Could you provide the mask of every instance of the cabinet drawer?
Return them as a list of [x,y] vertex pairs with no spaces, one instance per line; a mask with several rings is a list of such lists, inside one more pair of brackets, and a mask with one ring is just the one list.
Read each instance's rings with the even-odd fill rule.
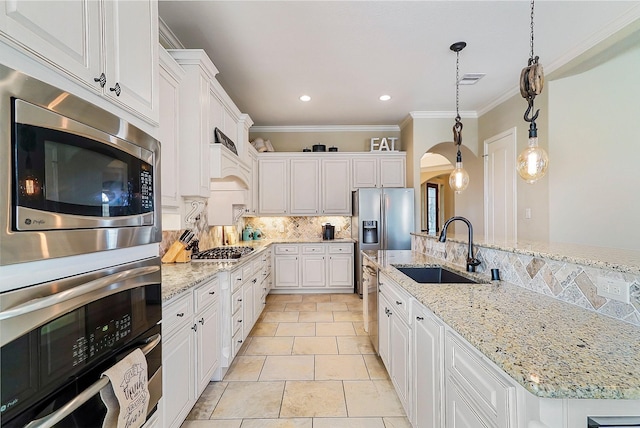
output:
[[240,310],[233,315],[232,320],[232,336],[236,335],[236,334],[240,328],[241,330],[243,320],[243,316],[242,310]]
[[238,268],[236,269],[230,273],[230,278],[231,282],[232,290],[235,291],[240,288],[243,282],[243,270],[242,268]]
[[446,369],[449,377],[462,387],[461,389],[484,415],[495,425],[501,427],[511,427],[515,426],[509,415],[513,413],[511,407],[515,405],[515,387],[486,361],[473,349],[452,333],[447,331],[446,340]]
[[324,245],[319,244],[317,245],[303,245],[302,248],[302,254],[324,254],[325,250]]
[[275,254],[298,254],[298,246],[296,245],[277,245],[275,249]]
[[329,254],[352,254],[353,252],[353,248],[354,248],[353,244],[331,244],[329,245],[328,246],[328,250]]
[[185,295],[174,301],[164,306],[162,310],[162,332],[163,336],[168,336],[173,331],[185,323],[190,322],[193,314],[193,301],[192,294],[189,290]]
[[240,288],[239,290],[235,292],[232,296],[232,314],[236,313],[242,306],[242,291]]
[[242,278],[243,282],[250,278],[251,276],[255,271],[255,263],[254,261],[250,261],[245,263],[242,267]]
[[400,287],[387,277],[381,274],[380,281],[380,292],[385,296],[397,315],[398,315],[409,325],[409,305],[410,299],[409,295],[402,290],[400,290]]
[[218,277],[214,278],[214,279],[199,287],[195,291],[195,307],[194,312],[198,312],[215,301],[220,294],[220,285]]
[[233,355],[236,356],[241,347],[243,343],[243,339],[242,330],[241,328],[233,337],[232,339]]

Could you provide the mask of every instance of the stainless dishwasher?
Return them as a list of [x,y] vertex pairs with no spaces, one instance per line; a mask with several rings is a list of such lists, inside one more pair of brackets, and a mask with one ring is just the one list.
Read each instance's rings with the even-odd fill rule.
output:
[[377,355],[379,346],[378,337],[378,270],[376,266],[371,260],[366,257],[362,257],[363,261],[362,270],[362,287],[365,312],[365,326],[369,335],[373,346]]

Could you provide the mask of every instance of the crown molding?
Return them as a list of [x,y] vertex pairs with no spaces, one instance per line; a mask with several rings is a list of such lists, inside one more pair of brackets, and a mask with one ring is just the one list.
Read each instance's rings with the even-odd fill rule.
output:
[[283,132],[281,133],[294,132],[298,133],[307,132],[399,132],[401,128],[397,125],[327,125],[307,126],[303,125],[301,126],[252,126],[249,132]]
[[[416,119],[453,119],[457,116],[455,111],[413,111],[409,113],[411,118]],[[471,119],[479,117],[476,111],[460,111],[459,113],[461,118],[469,118]]]
[[158,17],[159,23],[159,37],[161,44],[166,49],[185,49],[184,45],[180,41],[177,37],[164,21],[161,17]]

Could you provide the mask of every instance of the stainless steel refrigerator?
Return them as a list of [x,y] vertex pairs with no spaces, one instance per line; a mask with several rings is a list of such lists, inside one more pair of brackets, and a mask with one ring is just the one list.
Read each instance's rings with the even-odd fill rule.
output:
[[362,296],[362,256],[360,251],[367,250],[396,250],[411,249],[411,238],[410,233],[414,232],[414,188],[364,188],[353,192],[352,206],[353,210],[351,229],[352,237],[356,242],[355,292]]

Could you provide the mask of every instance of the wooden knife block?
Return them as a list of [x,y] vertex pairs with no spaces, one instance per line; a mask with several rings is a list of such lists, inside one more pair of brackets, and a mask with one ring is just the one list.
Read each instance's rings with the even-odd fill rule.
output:
[[175,260],[176,263],[183,263],[190,262],[191,260],[191,250],[182,249],[178,254]]
[[176,260],[180,252],[185,251],[185,245],[179,241],[174,242],[161,259],[162,263],[172,263],[176,262]]

